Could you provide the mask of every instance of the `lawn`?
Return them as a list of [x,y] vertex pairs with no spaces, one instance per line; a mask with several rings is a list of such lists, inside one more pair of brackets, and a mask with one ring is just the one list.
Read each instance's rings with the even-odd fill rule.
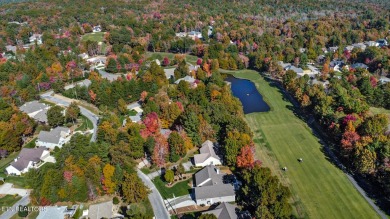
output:
[[[271,106],[271,111],[263,113],[252,113],[245,116],[246,119],[254,134],[254,141],[256,144],[256,157],[262,161],[263,165],[271,168],[273,173],[277,175],[284,184],[288,185],[293,195],[292,203],[293,202],[295,214],[299,217],[312,218],[376,218],[380,217],[376,213],[355,188],[342,171],[327,160],[327,156],[322,151],[322,147],[318,139],[312,133],[310,129],[305,122],[296,117],[291,109],[293,105],[284,99],[280,90],[276,87],[272,86],[261,77],[256,71],[245,70],[232,74],[237,77],[248,79],[254,82],[267,103]],[[280,170],[285,165],[288,169],[287,173]],[[304,161],[301,163],[296,160],[302,157]]]
[[35,141],[36,143],[37,138],[32,139],[31,141],[24,145],[24,148],[35,148],[36,144]]
[[82,36],[82,41],[86,41],[88,40],[92,41],[101,42],[104,40],[104,34],[106,33],[102,32],[99,32],[95,33],[89,33]]
[[174,194],[176,198],[177,197],[185,195],[188,195],[191,188],[192,187],[188,186],[188,183],[191,179],[177,183],[172,187],[171,188],[165,187],[166,183],[162,181],[163,180],[159,177],[156,177],[153,181],[154,184],[164,199],[174,198],[173,197]]
[[79,120],[79,121],[83,123],[77,128],[76,129],[75,131],[85,131],[91,129],[93,129],[93,125],[91,121],[89,119],[82,115],[80,115]]
[[[173,60],[175,55],[174,53],[156,52],[147,52],[146,55],[147,59],[153,60],[156,59],[160,59],[161,62],[164,57],[168,57],[170,59],[168,60]],[[186,57],[186,61],[194,65],[195,65],[198,59],[198,57],[192,55],[188,55],[187,53]]]
[[7,195],[1,198],[0,199],[0,206],[3,208],[0,208],[0,214],[1,214],[4,212],[2,211],[6,209],[6,207],[12,207],[17,201],[21,199],[21,197],[19,196],[9,195]]
[[370,107],[370,112],[376,115],[377,114],[388,114],[386,115],[390,116],[390,110],[389,110],[382,108]]

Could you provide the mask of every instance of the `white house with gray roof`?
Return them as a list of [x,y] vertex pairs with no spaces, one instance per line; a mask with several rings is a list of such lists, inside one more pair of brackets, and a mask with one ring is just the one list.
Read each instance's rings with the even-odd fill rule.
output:
[[48,122],[47,117],[47,111],[51,107],[43,103],[41,103],[35,100],[36,101],[27,102],[20,107],[20,110],[25,113],[30,117],[37,121],[37,122],[46,123]]
[[214,146],[213,142],[212,142],[209,140],[208,140],[203,143],[201,148],[199,149],[200,153],[195,155],[194,156],[194,162],[195,166],[200,167],[204,167],[210,165],[221,165],[222,163],[220,157],[215,153]]
[[211,214],[215,215],[217,219],[236,219],[238,218],[237,213],[237,207],[238,206],[227,203],[220,203],[215,209],[204,212],[201,214]]
[[[127,104],[127,109],[130,111],[134,110],[136,113],[136,114],[132,116],[128,116],[128,117],[133,123],[137,123],[141,122],[142,118],[141,118],[143,111],[141,104],[139,102],[135,102],[128,105]],[[127,118],[125,118],[122,123],[122,126],[125,126],[127,122]]]
[[23,148],[19,154],[18,156],[6,169],[7,174],[12,175],[20,175],[25,173],[29,171],[29,169],[34,168],[38,168],[44,164],[44,163],[49,162],[54,163],[55,161],[54,157],[50,156],[50,152],[44,148],[32,148],[34,149],[27,148]]
[[60,148],[66,143],[70,140],[71,135],[70,129],[65,127],[57,127],[49,131],[42,131],[40,132],[36,141],[36,145],[40,147],[45,147],[50,149],[54,149],[56,146]]

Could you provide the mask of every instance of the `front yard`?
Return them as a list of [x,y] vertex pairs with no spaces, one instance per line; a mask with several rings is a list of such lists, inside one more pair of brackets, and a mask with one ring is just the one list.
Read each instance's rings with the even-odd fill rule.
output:
[[0,198],[0,206],[1,206],[0,210],[0,214],[1,214],[5,211],[2,210],[6,210],[7,207],[12,207],[15,203],[21,199],[21,197],[20,196],[8,195],[3,196],[5,197]]
[[154,184],[164,199],[173,198],[173,196],[177,197],[186,195],[190,194],[191,190],[191,187],[188,185],[193,182],[191,178],[181,182],[177,183],[173,186],[169,188],[169,187],[166,186],[167,183],[163,181],[160,177],[156,177],[156,178],[152,180]]

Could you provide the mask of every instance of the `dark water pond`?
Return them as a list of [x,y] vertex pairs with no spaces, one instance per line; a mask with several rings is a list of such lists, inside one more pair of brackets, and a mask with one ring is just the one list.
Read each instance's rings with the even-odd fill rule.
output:
[[258,91],[254,83],[248,80],[236,78],[230,75],[226,75],[225,81],[227,81],[231,83],[231,89],[234,96],[238,98],[241,102],[243,106],[244,113],[247,114],[255,112],[266,112],[270,110],[270,108],[266,102],[264,101],[262,96]]

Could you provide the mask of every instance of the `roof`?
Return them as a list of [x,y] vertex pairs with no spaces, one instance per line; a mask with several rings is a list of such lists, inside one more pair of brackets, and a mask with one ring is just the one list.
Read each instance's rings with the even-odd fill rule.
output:
[[218,155],[217,156],[214,150],[214,145],[210,140],[206,140],[202,145],[203,146],[199,149],[200,153],[201,154],[198,154],[194,155],[194,158],[195,164],[200,163],[202,163],[210,157],[214,157],[214,158],[219,160],[220,159]]
[[45,150],[45,148],[40,148],[34,148],[33,149],[27,148],[23,148],[19,154],[17,159],[11,163],[11,167],[12,166],[18,170],[21,171],[28,167],[30,161],[33,162],[39,162],[42,155]]
[[88,213],[88,217],[91,219],[92,219],[111,218],[113,215],[113,205],[112,201],[108,201],[108,202],[99,203],[99,204],[90,205]]
[[220,197],[233,196],[235,195],[235,193],[233,185],[229,184],[222,184],[218,185],[209,186],[195,187],[194,189],[195,199],[204,199]]
[[210,165],[205,167],[196,173],[194,174],[195,182],[195,186],[197,186],[201,184],[201,183],[208,182],[204,184],[201,186],[208,186],[220,184],[223,184],[223,175],[226,175],[224,174],[219,174],[217,173],[217,169],[214,165]]
[[181,80],[182,81],[183,80],[189,83],[194,83],[195,82],[195,78],[194,78],[191,76],[187,76],[189,75],[185,76],[184,78],[181,78],[175,81],[175,84],[179,84]]
[[174,72],[175,68],[171,68],[169,69],[164,69],[164,72],[167,79],[171,79],[169,78],[174,77]]
[[69,210],[67,206],[46,206],[44,210],[40,211],[39,216],[38,214],[37,219],[46,219],[61,218],[65,218],[65,216],[69,216],[72,217],[75,213],[78,207],[77,205],[73,205]]
[[352,64],[351,67],[355,69],[360,68],[362,68],[367,69],[368,67],[368,66],[362,63],[354,63],[356,64]]
[[141,108],[142,107],[140,103],[138,102],[134,102],[132,103],[128,105],[127,104],[127,109],[130,110],[131,110],[138,107]]
[[46,108],[40,111],[36,114],[32,116],[34,119],[40,122],[42,122],[47,123],[48,121],[47,117],[47,113],[48,109]]
[[58,144],[60,140],[60,138],[65,136],[63,132],[68,133],[70,132],[70,129],[65,127],[57,127],[52,130],[48,132],[49,131],[41,131],[38,136],[38,140],[42,142],[44,142]]
[[36,101],[27,102],[20,107],[20,110],[28,114],[41,110],[42,110],[49,107],[45,104],[39,102],[35,100]]
[[292,66],[287,70],[291,70],[297,73],[303,73],[303,69],[302,68],[298,68],[294,66]]
[[215,209],[201,213],[204,214],[214,214],[217,218],[218,219],[238,219],[236,211],[237,206],[227,203],[220,203]]

